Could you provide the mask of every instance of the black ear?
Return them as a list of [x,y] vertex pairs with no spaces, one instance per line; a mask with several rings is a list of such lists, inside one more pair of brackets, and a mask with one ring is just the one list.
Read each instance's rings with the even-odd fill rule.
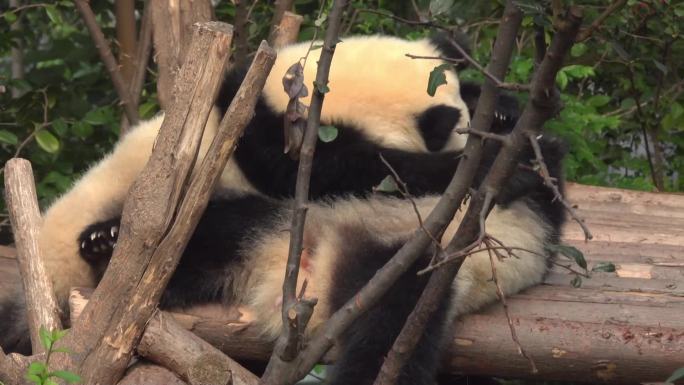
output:
[[[458,44],[470,56],[472,47],[471,41],[468,35],[460,31],[451,31],[453,32],[440,31],[430,37],[430,42],[441,52],[442,56],[452,59],[464,59],[460,52],[456,48],[454,43]],[[467,62],[463,61],[455,66],[457,70],[460,70],[467,67]]]

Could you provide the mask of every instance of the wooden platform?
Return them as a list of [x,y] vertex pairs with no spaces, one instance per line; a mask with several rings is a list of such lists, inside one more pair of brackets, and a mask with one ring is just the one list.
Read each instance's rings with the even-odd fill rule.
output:
[[583,279],[581,288],[573,288],[570,282],[573,276],[556,267],[543,285],[528,290],[508,300],[509,306],[521,344],[533,358],[539,370],[537,375],[530,374],[528,362],[517,354],[501,306],[493,306],[480,314],[469,316],[458,323],[448,367],[453,372],[551,380],[633,383],[664,381],[676,368],[684,366],[684,195],[648,193],[577,185],[568,187],[569,200],[574,204],[594,235],[594,239],[585,244],[581,228],[575,223],[569,222],[564,230],[564,242],[583,250],[590,269],[598,262],[613,262],[617,268],[615,273],[593,273],[591,279]]
[[[446,371],[454,374],[463,373],[515,378],[622,383],[663,382],[676,368],[684,366],[684,195],[648,193],[577,185],[568,187],[569,198],[578,208],[594,235],[594,240],[585,243],[579,226],[571,222],[564,229],[564,241],[583,251],[591,269],[598,262],[613,262],[617,269],[612,273],[593,273],[591,279],[584,279],[579,289],[571,286],[572,276],[565,270],[556,268],[543,284],[508,299],[510,310],[522,347],[532,356],[540,372],[531,374],[529,363],[517,353],[501,305],[495,305],[478,314],[466,317],[458,322],[451,351],[446,360]],[[232,326],[224,321],[222,331],[206,323],[196,322],[189,316],[183,323],[234,357],[267,358],[269,345],[258,341],[248,328]],[[6,256],[8,250],[0,248],[0,291],[17,279],[15,260]]]

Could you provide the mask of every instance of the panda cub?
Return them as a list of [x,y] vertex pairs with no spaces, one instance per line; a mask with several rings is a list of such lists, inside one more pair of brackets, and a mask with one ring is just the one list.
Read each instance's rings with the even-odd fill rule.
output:
[[[211,201],[187,246],[180,263],[161,300],[161,308],[175,308],[216,302],[240,306],[255,316],[255,327],[263,333],[265,339],[274,340],[281,330],[280,302],[289,241],[292,201],[278,200],[254,194],[239,195],[225,190],[221,195]],[[300,283],[307,279],[306,295],[318,299],[308,330],[311,334],[335,311],[347,301],[393,256],[419,225],[411,201],[378,195],[364,198],[342,197],[310,203],[304,231],[304,249],[300,271]],[[557,243],[564,218],[563,208],[533,168],[533,151],[528,148],[523,152],[521,165],[503,190],[486,222],[486,231],[509,247],[522,249],[515,256],[496,263],[498,278],[505,294],[509,295],[542,281],[548,267],[548,246]],[[429,276],[418,276],[416,272],[427,265],[433,253],[427,253],[399,280],[379,302],[354,323],[339,341],[340,353],[328,382],[332,384],[372,384],[385,356],[417,301]],[[432,319],[408,367],[404,369],[399,384],[432,384],[439,360],[440,344],[454,318],[496,301],[497,297],[488,252],[482,251],[468,257],[463,264],[453,285],[453,291]],[[104,272],[117,240],[120,217],[88,226],[79,237],[81,256],[100,275]],[[552,176],[562,181],[561,160],[565,150],[555,140],[541,140],[541,146]],[[433,194],[414,199],[422,216],[426,216],[440,198]],[[460,209],[444,234],[444,244],[452,238],[465,211]],[[477,177],[476,188],[496,154],[486,153],[485,165]]]

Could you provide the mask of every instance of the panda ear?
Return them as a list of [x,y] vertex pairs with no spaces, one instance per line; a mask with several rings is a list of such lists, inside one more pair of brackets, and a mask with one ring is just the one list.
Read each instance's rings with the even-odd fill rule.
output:
[[[472,51],[472,43],[469,36],[463,32],[458,30],[454,30],[450,32],[442,31],[436,33],[430,37],[430,41],[442,54],[442,56],[453,59],[463,59],[463,57],[459,51],[455,48],[455,44],[461,47],[469,56]],[[465,60],[455,66],[457,70],[461,70],[467,67],[468,64]]]

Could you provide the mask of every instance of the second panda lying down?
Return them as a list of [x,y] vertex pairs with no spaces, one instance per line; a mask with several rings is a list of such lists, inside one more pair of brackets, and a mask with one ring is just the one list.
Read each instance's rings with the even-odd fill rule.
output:
[[[264,333],[264,339],[276,339],[281,327],[281,290],[288,250],[292,201],[223,191],[211,202],[189,242],[179,265],[162,298],[161,308],[190,306],[204,303],[219,302],[242,306],[256,316],[255,326]],[[348,197],[310,203],[304,234],[304,250],[299,282],[307,279],[306,297],[317,297],[318,301],[308,331],[312,332],[357,292],[403,244],[417,227],[418,222],[410,201],[384,196],[374,195],[364,199]],[[506,295],[541,282],[547,270],[549,253],[547,246],[558,242],[560,226],[564,218],[562,207],[531,166],[532,152],[528,148],[523,154],[522,161],[487,219],[486,231],[509,247],[529,250],[515,252],[516,256],[497,262],[497,276]],[[415,304],[427,280],[427,276],[417,276],[416,272],[426,266],[431,256],[428,252],[389,291],[380,302],[354,323],[338,343],[341,353],[328,382],[332,384],[371,384],[376,376],[383,359]],[[416,352],[402,374],[399,384],[432,384],[437,367],[440,343],[454,317],[476,310],[497,299],[488,252],[479,252],[466,259],[454,283],[452,293],[431,321]],[[104,272],[117,240],[119,217],[88,226],[79,238],[81,256],[100,274]],[[561,161],[563,150],[555,140],[542,140],[541,145],[552,176],[561,180]],[[414,200],[421,214],[425,217],[439,200],[439,196],[425,196]],[[460,210],[442,237],[447,243],[456,231],[464,210]]]

